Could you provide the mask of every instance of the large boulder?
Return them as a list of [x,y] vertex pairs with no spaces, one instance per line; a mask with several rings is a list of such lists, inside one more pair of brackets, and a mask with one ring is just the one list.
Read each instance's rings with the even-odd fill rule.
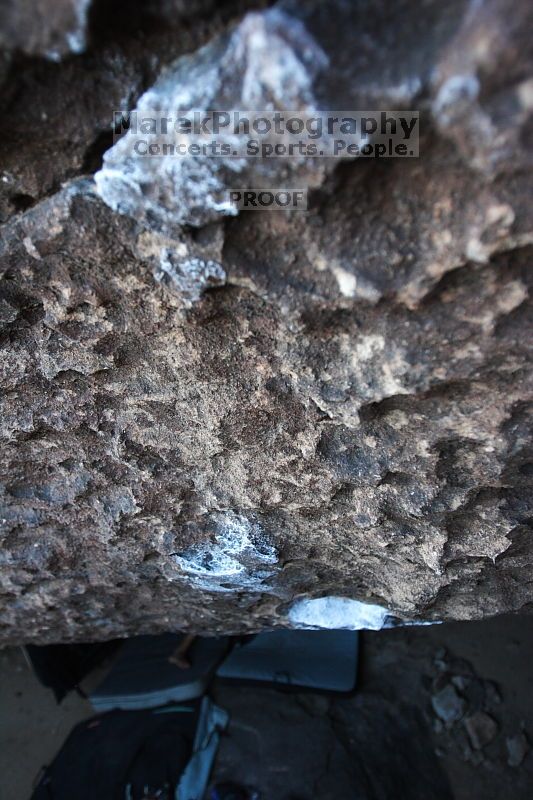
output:
[[[526,3],[384,3],[291,3],[218,22],[206,47],[170,59],[168,38],[148,38],[165,70],[143,86],[138,49],[106,40],[78,62],[57,66],[45,100],[55,115],[54,143],[65,143],[65,153],[47,161],[46,189],[37,138],[23,147],[18,181],[33,188],[22,205],[6,201],[0,249],[0,434],[1,640],[6,643],[84,640],[177,629],[203,633],[238,633],[279,626],[368,626],[469,618],[528,609],[533,601],[531,528],[531,293],[532,273],[531,164],[532,62]],[[118,102],[122,80],[127,110],[171,103],[188,92],[192,101],[241,107],[250,95],[245,71],[262,90],[253,98],[285,107],[420,110],[420,158],[324,160],[241,167],[200,159],[175,167],[162,159],[135,163],[127,134],[116,143],[106,134],[103,165],[86,157],[100,131],[107,97]],[[310,188],[308,213],[245,213],[218,204],[217,193],[230,186],[236,173],[245,181],[294,178]],[[72,120],[58,114],[62,69],[81,75],[93,68],[78,108],[78,143],[72,148]],[[12,139],[0,166],[11,176],[17,170]],[[27,112],[13,99],[15,130]],[[34,75],[35,63],[22,61],[19,78]],[[202,15],[187,24],[204,31]]]

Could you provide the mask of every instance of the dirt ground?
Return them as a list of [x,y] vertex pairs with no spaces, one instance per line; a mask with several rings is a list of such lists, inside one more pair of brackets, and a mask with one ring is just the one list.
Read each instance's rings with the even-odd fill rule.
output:
[[[216,770],[217,777],[237,779],[258,789],[263,800],[358,800],[363,798],[421,800],[529,800],[533,795],[533,758],[529,745],[533,738],[533,616],[506,616],[475,623],[458,623],[418,628],[401,628],[362,635],[358,691],[351,697],[293,694],[215,685],[214,698],[231,713],[231,723],[220,750]],[[49,762],[74,724],[92,713],[88,702],[72,693],[58,707],[51,692],[37,683],[21,650],[7,649],[0,652],[0,768],[2,776],[1,800],[29,800],[32,783],[43,764]]]

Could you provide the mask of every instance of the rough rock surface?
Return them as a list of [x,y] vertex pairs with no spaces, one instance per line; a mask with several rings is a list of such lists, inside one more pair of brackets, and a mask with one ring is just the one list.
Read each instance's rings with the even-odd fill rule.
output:
[[[247,30],[244,2],[220,11],[201,8],[187,20],[153,0],[142,36],[136,26],[145,14],[134,5],[129,25],[121,25],[120,4],[94,7],[88,52],[57,65],[23,58],[7,79],[2,102],[0,296],[0,431],[1,641],[9,642],[84,640],[171,629],[235,632],[290,624],[290,606],[300,597],[340,596],[375,604],[406,620],[464,619],[528,608],[533,601],[530,491],[533,462],[531,446],[531,128],[533,96],[527,5],[501,2],[407,3],[283,3],[283,14],[296,16],[329,60],[314,82],[313,95],[322,108],[419,108],[424,122],[419,159],[361,160],[327,167],[310,199],[309,214],[256,213],[174,226],[172,232],[104,204],[91,177],[112,140],[108,121],[116,104],[132,108],[165,66],[227,30]],[[164,248],[173,268],[160,270]]]
[[67,54],[82,52],[86,47],[87,14],[90,0],[56,0],[52,3],[48,0],[3,0],[0,9],[0,46],[4,49],[20,50],[28,55],[41,56],[56,62]]

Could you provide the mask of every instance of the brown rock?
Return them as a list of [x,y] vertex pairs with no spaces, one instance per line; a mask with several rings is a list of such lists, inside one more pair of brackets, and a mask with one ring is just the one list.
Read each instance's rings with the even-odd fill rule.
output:
[[467,732],[472,747],[476,750],[480,750],[492,741],[498,733],[498,724],[493,718],[484,712],[480,711],[476,711],[475,713],[464,718],[463,723]]
[[[125,95],[131,108],[162,67],[224,29],[227,19],[189,25],[188,38],[139,35],[111,28],[88,55],[40,70],[30,59],[8,80],[0,150],[3,200],[0,254],[0,493],[1,641],[15,643],[98,639],[165,630],[242,632],[289,624],[290,606],[299,597],[341,596],[372,603],[405,620],[466,619],[527,608],[533,601],[530,579],[533,556],[527,525],[531,512],[531,258],[530,157],[528,143],[530,53],[523,41],[529,4],[507,6],[492,2],[483,4],[478,31],[466,3],[429,2],[420,13],[408,4],[374,4],[367,18],[337,3],[307,5],[299,20],[330,61],[313,80],[313,97],[326,108],[419,106],[425,122],[420,159],[350,161],[324,169],[307,214],[246,213],[198,227],[175,225],[169,243],[143,210],[142,222],[111,209],[96,195],[92,178],[111,106]],[[201,272],[199,288],[162,278],[159,260],[164,249]],[[497,725],[486,713],[469,717],[468,735],[482,747]],[[498,29],[494,61],[480,48],[465,54],[465,42],[484,42]],[[27,121],[47,113],[57,126],[41,135]],[[454,59],[476,81],[455,82]],[[481,119],[486,136],[472,136]]]

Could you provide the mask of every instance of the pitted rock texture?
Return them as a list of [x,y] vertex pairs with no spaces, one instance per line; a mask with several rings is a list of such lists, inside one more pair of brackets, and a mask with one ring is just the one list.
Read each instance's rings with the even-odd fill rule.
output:
[[[295,14],[330,59],[315,92],[324,108],[390,107],[391,99],[421,110],[424,123],[419,159],[343,162],[326,171],[306,214],[258,213],[173,229],[172,237],[104,204],[91,176],[110,141],[103,122],[112,92],[130,96],[132,108],[162,67],[184,51],[157,31],[140,41],[134,30],[96,24],[88,53],[44,70],[49,90],[42,102],[57,122],[45,141],[66,144],[56,160],[43,160],[35,139],[21,135],[27,110],[19,97],[34,90],[38,67],[25,61],[7,102],[16,133],[0,147],[5,199],[0,252],[0,431],[1,641],[8,642],[88,640],[167,630],[236,633],[289,624],[293,601],[334,595],[372,603],[405,620],[465,619],[531,607],[531,527],[531,259],[531,53],[523,39],[527,4],[484,3],[424,4],[423,20],[411,4],[339,3],[283,4],[283,13]],[[154,267],[165,247],[189,262],[219,265],[218,279],[191,303],[184,288]],[[58,111],[64,74],[89,76],[89,62],[95,69],[85,86],[97,115],[76,107],[76,136],[72,119]],[[207,39],[203,11],[185,24],[191,52]],[[235,17],[217,17],[210,35],[236,29],[245,9],[233,7]],[[169,3],[152,3],[150,13],[168,25]]]

